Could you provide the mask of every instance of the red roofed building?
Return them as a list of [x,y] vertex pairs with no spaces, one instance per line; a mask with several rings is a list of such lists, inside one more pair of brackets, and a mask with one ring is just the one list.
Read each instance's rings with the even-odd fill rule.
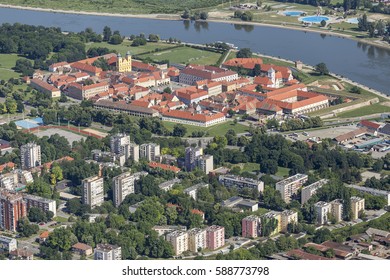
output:
[[190,87],[186,87],[178,89],[174,92],[174,95],[181,101],[186,104],[198,103],[202,100],[207,98],[208,96],[208,92],[202,89],[198,89],[195,85]]
[[50,65],[48,69],[51,72],[61,72],[65,69],[69,69],[70,71],[70,65],[69,63],[64,61],[65,62],[61,62],[55,63]]
[[233,91],[237,90],[237,89],[242,87],[251,83],[251,82],[249,79],[240,77],[239,79],[233,81],[227,82],[229,81],[222,81],[222,91],[225,92]]
[[186,111],[173,110],[169,110],[161,113],[162,117],[162,120],[178,123],[191,125],[203,127],[208,127],[216,124],[221,123],[226,121],[225,115],[222,113],[218,113],[214,114],[210,113],[208,114],[204,112],[201,114],[196,114]]
[[0,165],[0,173],[4,171],[3,170],[7,168],[13,170],[15,168],[15,164],[11,162],[10,162]]
[[57,88],[39,79],[38,79],[35,78],[30,80],[30,86],[35,89],[48,95],[52,98],[56,98],[61,96],[61,91]]
[[263,62],[262,58],[234,58],[227,61],[222,65],[225,67],[238,67],[250,70],[252,70],[255,66],[257,64],[261,65]]
[[149,167],[154,169],[159,168],[160,168],[167,171],[171,171],[175,173],[177,173],[181,171],[181,169],[177,167],[165,164],[154,162],[150,162],[148,165]]
[[158,68],[153,66],[149,64],[144,63],[140,61],[134,60],[132,60],[132,70],[138,72],[152,72],[160,70]]
[[359,126],[368,128],[369,130],[374,131],[378,131],[381,126],[380,124],[373,122],[365,120],[363,120],[359,122]]
[[205,218],[205,213],[203,211],[196,209],[192,209],[191,212],[192,214],[199,215],[202,217],[202,220],[206,219]]
[[81,100],[85,99],[89,99],[95,96],[104,92],[108,92],[109,86],[107,82],[101,82],[99,83],[88,85],[83,85],[79,83],[73,83],[69,84],[68,89],[68,95],[73,98]]
[[128,92],[128,94],[132,99],[137,100],[149,94],[150,90],[149,88],[144,87],[136,85],[136,86],[131,87]]
[[200,65],[189,65],[184,69],[180,71],[179,82],[187,84],[192,85],[197,81],[203,80],[222,81],[233,81],[238,79],[238,74],[233,71],[220,68],[214,66]]
[[88,73],[91,76],[98,76],[102,71],[102,69],[89,64],[79,62],[75,62],[71,64],[71,68],[75,70]]

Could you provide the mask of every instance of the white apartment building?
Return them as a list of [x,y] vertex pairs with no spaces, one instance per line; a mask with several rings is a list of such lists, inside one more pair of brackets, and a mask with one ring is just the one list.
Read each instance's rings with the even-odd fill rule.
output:
[[134,193],[134,189],[135,177],[130,173],[132,172],[126,172],[113,178],[113,199],[114,205],[115,207],[119,207],[120,205],[126,197],[128,195],[132,193]]
[[26,194],[23,196],[27,206],[27,212],[31,207],[35,207],[40,209],[45,212],[49,211],[53,212],[55,218],[57,209],[56,205],[56,201],[54,200],[45,198],[38,196]]
[[189,244],[188,246],[188,250],[194,252],[198,252],[198,249],[205,249],[207,246],[207,240],[206,229],[194,228],[187,232],[188,234],[188,240]]
[[290,210],[286,210],[282,212],[281,213],[281,232],[287,232],[288,224],[297,223],[298,223],[298,214],[296,211]]
[[164,182],[158,185],[160,189],[164,191],[168,191],[171,190],[174,185],[179,183],[182,181],[179,179],[175,178],[175,179],[167,181]]
[[20,149],[21,155],[21,161],[22,169],[30,169],[34,167],[42,165],[41,164],[41,147],[35,143],[27,143],[29,144],[22,145]]
[[359,191],[364,193],[368,193],[377,196],[381,196],[385,198],[387,202],[387,206],[390,206],[390,191],[380,190],[366,187],[354,185],[346,185],[347,187],[352,188]]
[[97,244],[97,246],[94,251],[94,259],[97,260],[122,260],[121,249],[121,247],[115,245],[105,244]]
[[352,220],[354,220],[358,219],[359,215],[360,212],[365,210],[365,199],[360,197],[355,196],[350,198],[351,202],[352,216]]
[[130,152],[130,158],[135,162],[139,162],[140,149],[138,144],[132,143],[131,142],[129,146]]
[[291,202],[291,197],[297,194],[298,190],[308,179],[308,175],[298,173],[298,174],[295,175],[285,179],[276,183],[276,190],[280,192],[283,200],[287,203]]
[[139,150],[139,154],[140,158],[144,158],[149,161],[155,161],[155,157],[160,155],[160,146],[159,144],[151,143],[146,143],[148,144],[144,144],[140,145]]
[[327,183],[329,181],[326,179],[322,179],[308,186],[302,188],[301,193],[301,204],[303,204],[307,202],[317,191],[319,189]]
[[213,156],[211,155],[201,155],[196,159],[196,163],[197,167],[201,170],[206,174],[208,174],[214,169],[213,160]]
[[96,176],[95,176],[84,179],[82,182],[83,191],[82,196],[82,200],[83,204],[91,205],[89,206],[92,208],[103,205],[104,200],[104,193],[103,178]]
[[11,238],[6,236],[0,236],[0,252],[3,252],[1,251],[8,253],[17,249],[17,241],[15,238]]
[[337,199],[330,202],[331,206],[331,213],[334,218],[335,218],[336,222],[339,222],[343,220],[343,202],[341,199]]
[[186,231],[187,229],[187,227],[186,226],[172,225],[166,225],[162,226],[154,226],[152,229],[156,231],[158,234],[158,236],[162,236],[167,234],[171,232],[179,230],[180,231]]
[[178,230],[167,234],[166,239],[166,240],[172,244],[175,254],[175,255],[179,255],[186,251],[188,251],[188,234],[189,233]]
[[188,188],[184,189],[184,193],[190,196],[195,200],[197,199],[197,193],[199,189],[204,188],[208,188],[209,186],[209,184],[205,183],[200,183],[195,185],[194,185]]
[[331,204],[323,201],[320,201],[314,204],[315,209],[316,217],[317,224],[321,224],[322,225],[327,223],[329,219],[329,215],[331,212]]
[[110,137],[110,144],[111,152],[120,155],[124,155],[126,160],[127,159],[130,157],[130,136],[129,136],[125,134],[116,134]]
[[260,181],[261,180],[256,180],[249,178],[242,177],[234,175],[220,175],[218,179],[220,183],[227,187],[234,187],[242,189],[243,188],[247,188],[256,189],[260,192],[264,192],[264,182]]

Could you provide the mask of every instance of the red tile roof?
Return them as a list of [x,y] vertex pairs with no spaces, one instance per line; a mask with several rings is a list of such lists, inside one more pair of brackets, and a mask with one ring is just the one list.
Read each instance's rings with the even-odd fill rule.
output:
[[102,70],[102,69],[91,65],[79,62],[75,62],[71,64],[71,67],[78,70],[87,72],[97,74],[103,71]]
[[30,84],[35,84],[45,89],[46,90],[51,91],[49,92],[59,91],[59,89],[39,79],[35,79],[35,78],[30,80]]
[[1,172],[6,168],[14,169],[15,165],[13,162],[10,162],[0,165],[0,172]]
[[233,71],[220,68],[214,66],[200,65],[189,65],[189,66],[182,70],[181,69],[181,73],[198,77],[209,80],[220,78],[237,74],[237,73]]
[[147,165],[150,167],[154,169],[156,168],[160,168],[164,170],[171,171],[177,173],[181,171],[181,169],[177,167],[165,164],[155,162],[151,162]]
[[261,65],[263,62],[262,58],[236,58],[226,61],[223,65],[223,66],[228,67],[241,67],[247,69],[253,69],[257,63],[258,64]]
[[190,112],[186,111],[172,110],[170,110],[163,113],[162,114],[163,116],[180,119],[187,120],[189,120],[197,122],[204,123],[221,118],[225,117],[226,116],[222,113],[210,114],[204,114],[206,113],[200,114],[194,114]]
[[370,128],[375,130],[379,129],[379,128],[381,125],[377,123],[365,120],[361,120],[359,124],[362,126]]

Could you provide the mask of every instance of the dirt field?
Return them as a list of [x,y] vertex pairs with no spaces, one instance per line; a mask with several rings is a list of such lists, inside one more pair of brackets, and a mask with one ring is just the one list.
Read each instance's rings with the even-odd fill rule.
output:
[[109,134],[107,133],[101,132],[97,130],[89,128],[85,129],[82,130],[85,132],[90,133],[101,136],[103,138],[107,136]]
[[64,130],[56,128],[49,128],[51,129],[43,130],[42,130],[38,132],[34,132],[34,134],[41,138],[42,137],[46,136],[50,137],[52,135],[57,134],[64,137],[68,140],[69,144],[71,144],[75,141],[80,141],[81,139],[85,139],[86,137],[80,135]]

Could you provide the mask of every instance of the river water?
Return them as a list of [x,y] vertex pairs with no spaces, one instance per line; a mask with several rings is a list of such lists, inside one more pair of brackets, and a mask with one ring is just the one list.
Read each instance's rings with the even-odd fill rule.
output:
[[210,23],[194,23],[178,21],[158,20],[118,17],[68,14],[14,9],[6,8],[0,8],[0,23],[13,23],[17,22],[27,24],[59,27],[64,31],[70,31],[79,32],[90,26],[94,31],[101,33],[105,25],[110,26],[112,30],[119,30],[121,34],[126,36],[143,33],[147,35],[151,33],[159,34],[161,38],[175,37],[185,42],[196,43],[209,43],[220,41],[232,43],[241,48],[247,47],[252,49],[252,51],[293,60],[300,60],[307,64],[314,65],[320,62],[326,63],[330,71],[338,74],[387,94],[390,95],[390,50],[362,43],[341,37],[309,32],[284,29],[280,28],[209,22]]

